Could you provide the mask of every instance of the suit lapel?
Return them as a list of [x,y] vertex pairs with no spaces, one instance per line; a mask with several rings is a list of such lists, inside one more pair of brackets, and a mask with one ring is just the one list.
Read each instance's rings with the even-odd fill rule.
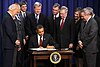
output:
[[82,32],[86,31],[88,26],[90,22],[90,19],[85,26],[84,28],[84,21],[82,24]]
[[46,46],[46,43],[47,39],[45,34],[44,33],[43,40],[43,46]]
[[38,47],[39,46],[38,41],[38,36],[36,34],[35,40],[36,38],[35,42],[36,40],[36,46]]
[[62,30],[63,30],[67,23],[68,23],[68,19],[66,17],[64,23]]

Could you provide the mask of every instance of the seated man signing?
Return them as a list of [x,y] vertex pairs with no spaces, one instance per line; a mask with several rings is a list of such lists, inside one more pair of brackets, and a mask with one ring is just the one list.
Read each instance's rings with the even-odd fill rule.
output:
[[36,30],[36,32],[37,34],[31,37],[30,38],[29,44],[29,48],[48,48],[49,49],[58,48],[58,43],[57,45],[53,39],[50,34],[46,34],[44,31],[44,27],[41,25],[37,25]]

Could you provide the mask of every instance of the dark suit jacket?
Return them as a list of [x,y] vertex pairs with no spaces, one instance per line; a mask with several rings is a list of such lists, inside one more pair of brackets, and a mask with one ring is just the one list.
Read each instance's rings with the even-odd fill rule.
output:
[[[48,23],[49,21],[48,26],[48,31],[49,29],[48,33],[52,35],[51,36],[55,39],[56,35],[56,19],[57,19],[56,17],[54,21],[54,15],[53,14],[49,17],[48,18]],[[58,16],[58,18],[59,18],[59,17]]]
[[36,30],[36,26],[41,24],[42,25],[43,25],[46,30],[47,28],[48,23],[47,25],[47,19],[45,15],[41,13],[39,16],[38,24],[36,21],[35,16],[35,14],[33,13],[27,17],[28,19],[26,23],[25,24],[26,30],[29,36],[32,36],[37,33],[34,31]]
[[[2,40],[3,54],[3,67],[12,67],[13,61],[13,59],[17,59],[15,58],[17,57],[13,58],[14,56],[14,54],[15,44],[16,46],[15,42],[17,39],[16,25],[15,22],[9,13],[6,13],[3,18],[2,25]],[[15,61],[15,63],[16,63],[16,62]],[[5,65],[5,63],[6,63],[6,64]]]
[[75,28],[74,20],[68,17],[65,19],[64,25],[61,31],[60,28],[60,24],[61,18],[58,18],[56,24],[57,22],[57,29],[56,27],[57,32],[57,36],[56,39],[58,44],[60,44],[60,48],[68,48],[68,47],[70,43],[74,43],[74,32],[75,34],[74,29],[75,29],[74,26]]
[[27,16],[23,17],[21,11],[18,16],[18,17],[22,25],[24,34],[27,35],[28,35],[26,29],[25,23],[27,22],[28,18],[27,18],[30,14],[30,12],[26,11],[26,13],[25,11],[26,15]]
[[83,43],[84,47],[83,48],[84,52],[90,52],[94,53],[98,51],[97,46],[97,39],[98,27],[97,23],[92,17],[88,22],[84,28],[83,29],[84,23],[81,23],[81,28],[79,36],[80,39]]
[[6,49],[14,49],[15,45],[15,42],[17,38],[17,35],[15,22],[10,15],[11,14],[6,13],[3,18],[2,25],[2,32],[3,30],[2,34],[3,32],[2,36],[2,40],[3,48]]
[[76,22],[74,18],[75,28],[75,37],[74,42],[75,46],[74,44],[74,48],[75,50],[78,44],[78,34],[80,30],[82,20],[81,19]]
[[100,17],[96,16],[94,16],[94,18],[96,21],[98,25],[98,48],[100,52]]
[[[54,45],[56,49],[57,47],[58,49],[58,44],[56,44],[52,37],[50,37],[52,36],[48,34],[44,34],[43,39],[43,47],[46,48],[48,44],[50,45]],[[38,37],[39,36],[35,35],[30,38],[29,47],[32,48],[38,48],[39,47],[38,42]]]

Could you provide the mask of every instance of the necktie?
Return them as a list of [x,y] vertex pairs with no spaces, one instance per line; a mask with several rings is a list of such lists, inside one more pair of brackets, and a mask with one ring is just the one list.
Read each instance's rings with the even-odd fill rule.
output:
[[85,28],[86,24],[86,22],[84,22],[83,30]]
[[42,46],[42,42],[43,42],[41,38],[43,37],[40,37],[40,46]]
[[56,19],[56,15],[55,14],[53,19],[55,20]]
[[38,24],[38,14],[36,14],[35,19],[36,17],[36,21]]
[[64,19],[63,17],[60,27],[61,31],[62,30],[64,23]]
[[24,14],[23,12],[23,18],[27,17],[26,16],[25,12]]

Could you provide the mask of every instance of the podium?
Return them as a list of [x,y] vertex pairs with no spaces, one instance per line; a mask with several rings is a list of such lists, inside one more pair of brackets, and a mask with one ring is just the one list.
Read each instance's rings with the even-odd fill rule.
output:
[[[61,56],[61,60],[69,60],[69,67],[72,67],[72,54],[75,53],[71,50],[66,50],[60,49],[62,50],[42,50],[38,51],[34,50],[32,51],[31,49],[32,53],[30,53],[30,67],[37,67],[37,60],[50,60],[50,57],[51,53],[56,52],[58,52]],[[64,64],[64,67],[66,67],[66,61]]]

